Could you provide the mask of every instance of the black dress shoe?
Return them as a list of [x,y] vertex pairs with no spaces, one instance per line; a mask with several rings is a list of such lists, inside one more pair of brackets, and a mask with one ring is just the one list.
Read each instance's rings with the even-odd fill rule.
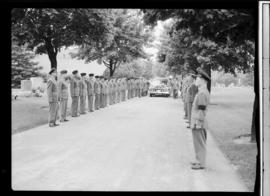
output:
[[53,124],[49,124],[49,127],[55,127],[55,125]]
[[54,126],[59,126],[59,124],[54,123]]
[[64,119],[64,122],[66,122],[70,120]]
[[190,126],[187,126],[187,128],[190,128]]

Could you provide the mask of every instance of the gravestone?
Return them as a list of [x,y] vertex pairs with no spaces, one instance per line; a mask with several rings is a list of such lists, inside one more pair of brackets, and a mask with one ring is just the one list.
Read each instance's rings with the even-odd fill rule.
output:
[[32,83],[32,89],[35,89],[39,87],[43,87],[44,85],[43,78],[39,77],[31,77],[30,79]]
[[31,91],[32,89],[32,84],[31,80],[21,80],[21,90],[24,91]]

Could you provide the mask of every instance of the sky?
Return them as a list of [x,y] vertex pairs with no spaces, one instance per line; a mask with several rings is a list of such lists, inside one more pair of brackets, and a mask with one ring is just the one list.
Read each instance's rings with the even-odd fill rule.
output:
[[[102,75],[106,68],[103,64],[99,64],[95,61],[90,63],[86,63],[82,60],[72,59],[69,54],[69,52],[75,52],[73,51],[77,49],[74,47],[70,47],[66,49],[62,49],[58,54],[57,57],[57,61],[58,71],[60,71],[64,69],[68,71],[68,73],[70,73],[74,70],[78,70],[80,74],[81,73],[84,72],[88,74],[92,73],[95,75]],[[51,67],[49,59],[47,54],[42,54],[44,55],[38,55],[33,59],[39,64],[37,65],[42,67],[41,73],[42,72],[48,73],[50,71]],[[163,26],[164,22],[158,21],[157,25],[154,29],[154,38],[155,36],[154,44],[159,43],[159,37],[163,30]],[[145,52],[152,55],[153,55],[150,60],[155,61],[158,50],[156,47],[152,47],[148,48],[144,47]],[[166,20],[165,23],[167,22]]]

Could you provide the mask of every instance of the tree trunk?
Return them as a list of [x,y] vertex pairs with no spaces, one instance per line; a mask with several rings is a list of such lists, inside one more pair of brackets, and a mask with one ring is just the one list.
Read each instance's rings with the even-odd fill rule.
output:
[[57,69],[57,57],[56,59],[57,55],[58,54],[54,53],[49,54],[48,52],[48,55],[50,60],[51,66],[51,70],[53,68]]
[[[211,79],[211,65],[205,65],[201,67],[206,71],[206,72],[209,76]],[[207,87],[209,91],[210,94],[211,92],[211,80],[207,83]]]
[[51,69],[53,68],[57,69],[57,48],[53,46],[50,39],[48,38],[46,38],[45,41],[46,50],[50,61],[51,63]]
[[109,72],[110,70],[110,77],[113,77],[114,71],[110,65]]

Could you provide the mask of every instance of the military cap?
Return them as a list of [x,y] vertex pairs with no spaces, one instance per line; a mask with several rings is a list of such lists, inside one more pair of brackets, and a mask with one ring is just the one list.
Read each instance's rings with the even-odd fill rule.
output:
[[196,69],[198,70],[196,70],[198,74],[197,76],[204,78],[206,81],[210,81],[211,79],[207,73],[200,67],[198,68]]
[[90,73],[89,76],[94,76],[94,74],[92,73]]
[[75,70],[71,73],[74,75],[78,73],[78,70]]
[[67,70],[62,70],[61,69],[60,74],[66,74],[67,72]]
[[53,73],[55,70],[56,72],[56,68],[52,68],[49,72],[49,74]]
[[95,78],[99,78],[100,77],[96,75]]
[[86,73],[81,73],[81,76],[86,76]]

